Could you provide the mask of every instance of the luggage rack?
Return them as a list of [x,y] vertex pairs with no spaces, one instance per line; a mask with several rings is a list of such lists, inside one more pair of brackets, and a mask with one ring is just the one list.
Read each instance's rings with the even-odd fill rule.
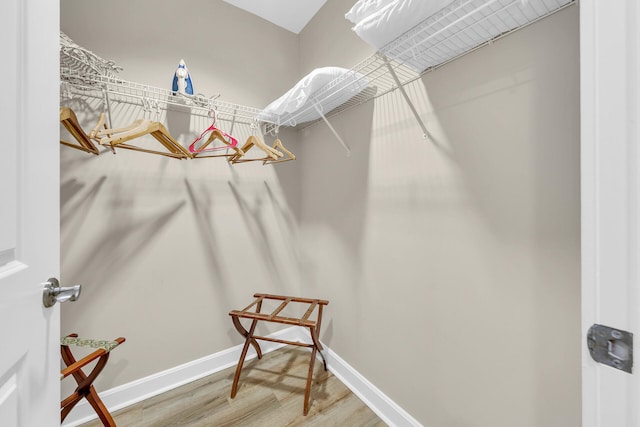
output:
[[[298,297],[255,293],[253,302],[242,310],[233,310],[229,312],[234,326],[239,333],[246,339],[235,372],[231,392],[231,398],[235,397],[237,393],[239,380],[245,358],[250,345],[255,349],[258,359],[262,359],[262,352],[258,340],[268,341],[312,349],[304,397],[303,414],[307,416],[310,406],[310,394],[315,360],[318,353],[321,357],[325,372],[327,368],[327,361],[323,351],[323,347],[319,339],[324,305],[330,304],[327,300]],[[292,341],[257,335],[255,333],[256,327],[259,321],[269,322],[299,327],[308,328],[310,337],[311,343]],[[290,303],[308,307],[301,317],[295,317],[284,316],[280,314]],[[261,313],[262,306],[264,301],[281,301],[280,305],[270,313]],[[240,319],[250,319],[251,323],[248,330],[242,325]],[[316,310],[315,319],[309,317]]]

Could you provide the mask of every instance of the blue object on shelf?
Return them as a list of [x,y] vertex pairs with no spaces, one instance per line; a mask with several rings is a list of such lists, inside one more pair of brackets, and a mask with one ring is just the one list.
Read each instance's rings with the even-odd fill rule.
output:
[[194,94],[192,82],[191,77],[185,63],[183,59],[181,59],[177,68],[174,74],[172,89],[174,92],[178,92],[182,94],[188,95],[192,95]]

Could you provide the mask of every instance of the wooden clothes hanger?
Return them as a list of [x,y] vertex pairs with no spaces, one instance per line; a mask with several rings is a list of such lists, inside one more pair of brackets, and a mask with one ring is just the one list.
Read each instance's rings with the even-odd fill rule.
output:
[[233,164],[238,163],[243,163],[257,161],[261,161],[278,160],[284,156],[284,154],[276,149],[267,145],[259,138],[253,135],[250,135],[244,145],[241,147],[241,151],[246,154],[249,150],[255,146],[262,150],[262,151],[266,153],[266,157],[245,159],[243,157],[245,156],[236,155],[229,158],[229,162]]
[[[145,119],[139,119],[124,128],[97,130],[99,126],[92,133],[92,137],[99,139],[101,145],[110,147],[115,154],[115,148],[121,148],[148,153],[161,155],[180,159],[193,158],[193,155],[171,136],[165,126],[158,122]],[[127,141],[145,136],[150,135],[163,145],[167,151],[163,151],[153,150],[125,143]]]
[[108,130],[108,127],[105,121],[105,114],[104,112],[100,114],[99,119],[96,125],[92,131],[88,135],[90,139],[95,141],[100,144],[100,139],[101,139],[99,135],[100,131],[101,126],[102,127],[106,130]]
[[288,157],[286,158],[275,160],[270,159],[266,160],[263,161],[263,165],[275,163],[285,162],[287,161],[296,160],[296,156],[286,148],[284,146],[279,138],[278,139],[277,137],[272,146],[274,149],[278,149],[285,153]]
[[68,107],[64,107],[60,106],[60,121],[69,132],[78,142],[78,144],[71,143],[60,139],[61,144],[92,154],[99,155],[99,151],[95,145],[91,141],[90,136],[85,133],[80,124],[74,112]]
[[[261,161],[278,160],[284,156],[284,154],[278,150],[265,144],[262,140],[255,135],[250,135],[243,146],[241,147],[241,151],[246,154],[249,150],[255,146],[262,150],[267,155],[263,158],[243,159],[244,155],[235,155],[229,158],[229,162],[233,164],[238,163],[242,163],[256,161]],[[258,128],[257,121],[251,124],[251,129],[255,132]]]

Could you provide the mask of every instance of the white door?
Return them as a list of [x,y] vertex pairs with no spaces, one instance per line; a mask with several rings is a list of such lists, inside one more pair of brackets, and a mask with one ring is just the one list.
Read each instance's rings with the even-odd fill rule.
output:
[[44,427],[59,425],[60,369],[59,342],[59,307],[45,308],[42,301],[43,284],[48,278],[59,275],[59,118],[58,81],[59,1],[43,0],[2,0],[2,17],[0,21],[0,36],[3,60],[0,69],[0,128],[2,133],[0,143],[0,328],[2,332],[0,348],[0,426]]
[[[640,139],[640,3],[636,0],[580,0],[581,57],[582,223],[582,330],[581,344],[583,348],[583,427],[640,427],[640,351],[638,345],[640,338],[640,299],[639,286],[640,275]],[[585,334],[594,323],[634,333],[634,351],[636,358],[632,374],[595,362],[590,356],[585,340]],[[620,358],[618,365],[629,355],[623,347],[616,348],[614,339],[610,348],[604,347],[605,353],[612,352]]]

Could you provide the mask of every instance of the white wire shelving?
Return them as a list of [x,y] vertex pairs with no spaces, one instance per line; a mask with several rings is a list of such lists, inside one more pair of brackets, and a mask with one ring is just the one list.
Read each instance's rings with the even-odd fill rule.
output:
[[61,69],[67,69],[86,76],[93,75],[100,75],[114,77],[122,70],[122,67],[117,66],[113,61],[109,61],[102,58],[90,51],[78,45],[74,42],[64,33],[60,31],[60,65]]
[[[349,109],[399,89],[409,105],[425,136],[429,137],[427,129],[404,89],[406,85],[418,79],[423,75],[488,44],[576,3],[576,0],[455,0],[438,12],[404,33],[355,66],[352,70],[368,80],[369,87],[332,111],[324,112],[320,119],[297,125],[302,128],[312,125]],[[309,107],[278,119],[282,125],[296,125],[297,118],[307,115],[310,110],[329,103],[333,97],[338,96],[346,77],[339,77],[314,93]]]
[[218,117],[239,123],[252,124],[261,110],[257,108],[226,102],[215,97],[209,97],[199,94],[191,96],[182,94],[159,88],[104,75],[88,74],[64,68],[61,71],[61,94],[63,98],[70,98],[74,96],[83,96],[103,100],[108,110],[111,103],[124,103],[138,105],[151,112],[165,110],[185,111],[187,108],[192,115],[208,116],[212,109],[216,110]]
[[77,95],[102,100],[108,113],[112,103],[123,103],[137,105],[150,112],[159,112],[164,110],[187,111],[193,115],[208,116],[214,108],[219,118],[229,120],[235,123],[252,124],[256,122],[261,109],[227,102],[219,99],[219,95],[208,97],[202,94],[186,95],[169,90],[120,79],[117,74],[122,68],[115,65],[113,61],[108,61],[88,50],[76,44],[61,31],[60,38],[60,89],[62,98],[72,98]]
[[444,64],[490,42],[539,20],[572,4],[576,0],[455,0],[435,14],[429,17],[380,49],[381,53],[410,67],[418,72],[422,72]]
[[[350,149],[327,119],[344,111],[394,91],[399,90],[407,102],[425,137],[429,135],[427,128],[403,87],[429,72],[567,7],[576,4],[578,0],[454,0],[447,6],[399,36],[352,68],[351,72],[335,79],[311,95],[308,107],[280,117],[267,116],[261,109],[231,103],[203,95],[185,96],[171,91],[119,79],[117,75],[120,68],[77,45],[61,33],[61,89],[63,96],[77,94],[103,99],[108,109],[110,102],[134,103],[148,109],[184,110],[187,106],[192,114],[208,115],[213,107],[221,117],[235,122],[251,124],[257,122],[257,116],[270,132],[282,125],[302,129],[322,121],[327,125],[349,154]],[[335,99],[341,97],[341,92],[361,79],[366,79],[367,88],[332,110],[325,111],[325,105],[335,105]],[[320,118],[300,124],[300,120],[315,111]],[[354,72],[358,76],[354,81]]]

